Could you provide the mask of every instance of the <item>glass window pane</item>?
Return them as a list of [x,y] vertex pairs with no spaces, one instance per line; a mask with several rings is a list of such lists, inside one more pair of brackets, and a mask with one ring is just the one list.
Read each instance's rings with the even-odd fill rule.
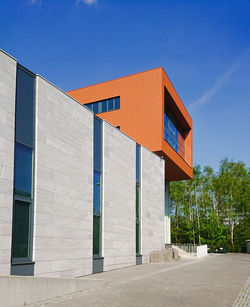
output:
[[91,110],[93,111],[93,104],[87,104],[86,107],[87,107]]
[[107,100],[103,100],[102,103],[102,112],[106,112],[108,107],[107,104]]
[[97,171],[94,171],[94,214],[101,214],[101,173]]
[[101,113],[102,113],[102,103],[100,100],[98,103],[97,101],[98,107],[98,114]]
[[140,224],[136,223],[136,253],[139,254],[140,252]]
[[15,145],[14,178],[14,190],[16,194],[22,195],[27,197],[31,197],[32,195],[32,149],[25,146],[17,142],[16,141]]
[[98,112],[98,103],[93,103],[93,111],[96,115]]
[[12,257],[15,258],[28,258],[29,256],[29,252],[30,246],[29,242],[30,232],[30,203],[21,201],[15,200],[14,209],[13,233],[13,237],[12,238],[13,242],[12,251]]
[[140,179],[140,145],[138,144],[136,144],[136,182],[139,183]]
[[140,220],[140,189],[138,185],[136,187],[136,222],[139,222]]
[[114,110],[114,100],[112,99],[108,99],[108,111],[110,111]]
[[118,109],[120,109],[120,97],[116,97],[115,100],[115,107],[116,111]]
[[94,118],[94,169],[101,171],[102,169],[102,122],[100,119]]
[[101,228],[101,220],[99,216],[93,216],[93,254],[96,255],[100,255],[100,246]]
[[22,69],[18,66],[17,73],[16,98],[16,140],[29,146],[33,148],[34,144],[34,110],[35,88],[35,79],[33,75]]

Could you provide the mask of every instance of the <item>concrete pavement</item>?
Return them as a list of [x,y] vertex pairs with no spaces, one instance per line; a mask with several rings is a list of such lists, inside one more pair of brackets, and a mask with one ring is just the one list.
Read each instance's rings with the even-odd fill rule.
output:
[[[102,286],[70,295],[57,301],[52,302],[46,306],[58,306],[63,307],[68,306],[72,307],[79,306],[183,306],[231,306],[240,297],[241,289],[246,289],[247,280],[250,275],[250,255],[246,254],[221,254],[217,255],[210,255],[199,260],[188,260],[170,263],[152,264],[148,264],[92,275],[84,278],[103,282]],[[243,306],[248,306],[250,294],[243,290],[244,294]]]

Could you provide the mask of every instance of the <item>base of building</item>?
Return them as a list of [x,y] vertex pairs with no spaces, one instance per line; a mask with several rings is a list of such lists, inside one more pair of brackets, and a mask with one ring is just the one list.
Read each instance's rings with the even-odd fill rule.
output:
[[34,266],[35,262],[28,262],[23,263],[15,263],[11,264],[11,275],[28,276],[34,276]]
[[96,258],[93,258],[93,266],[92,270],[93,274],[98,273],[104,272],[103,271],[104,263],[104,257],[100,257]]
[[142,264],[142,255],[136,255],[136,265],[138,265]]

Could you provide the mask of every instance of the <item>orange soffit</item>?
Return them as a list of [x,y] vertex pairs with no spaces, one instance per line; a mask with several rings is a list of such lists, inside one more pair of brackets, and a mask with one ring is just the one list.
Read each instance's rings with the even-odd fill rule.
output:
[[166,180],[180,180],[192,178],[192,120],[190,116],[162,67],[116,79],[70,91],[67,93],[72,97],[89,108],[99,117],[109,122],[132,138],[139,144],[144,146],[159,155],[165,159],[165,170]]

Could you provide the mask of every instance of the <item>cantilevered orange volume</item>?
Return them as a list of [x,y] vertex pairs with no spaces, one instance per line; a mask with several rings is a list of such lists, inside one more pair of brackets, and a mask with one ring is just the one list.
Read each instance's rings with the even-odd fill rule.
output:
[[170,181],[188,179],[192,178],[192,120],[186,109],[162,67],[135,74],[90,86],[74,90],[68,92],[68,94],[81,103],[86,104],[119,96],[120,98],[120,109],[98,114],[99,117],[106,120],[116,127],[119,126],[122,131],[135,140],[138,144],[142,145],[161,156],[166,160],[166,179]]

